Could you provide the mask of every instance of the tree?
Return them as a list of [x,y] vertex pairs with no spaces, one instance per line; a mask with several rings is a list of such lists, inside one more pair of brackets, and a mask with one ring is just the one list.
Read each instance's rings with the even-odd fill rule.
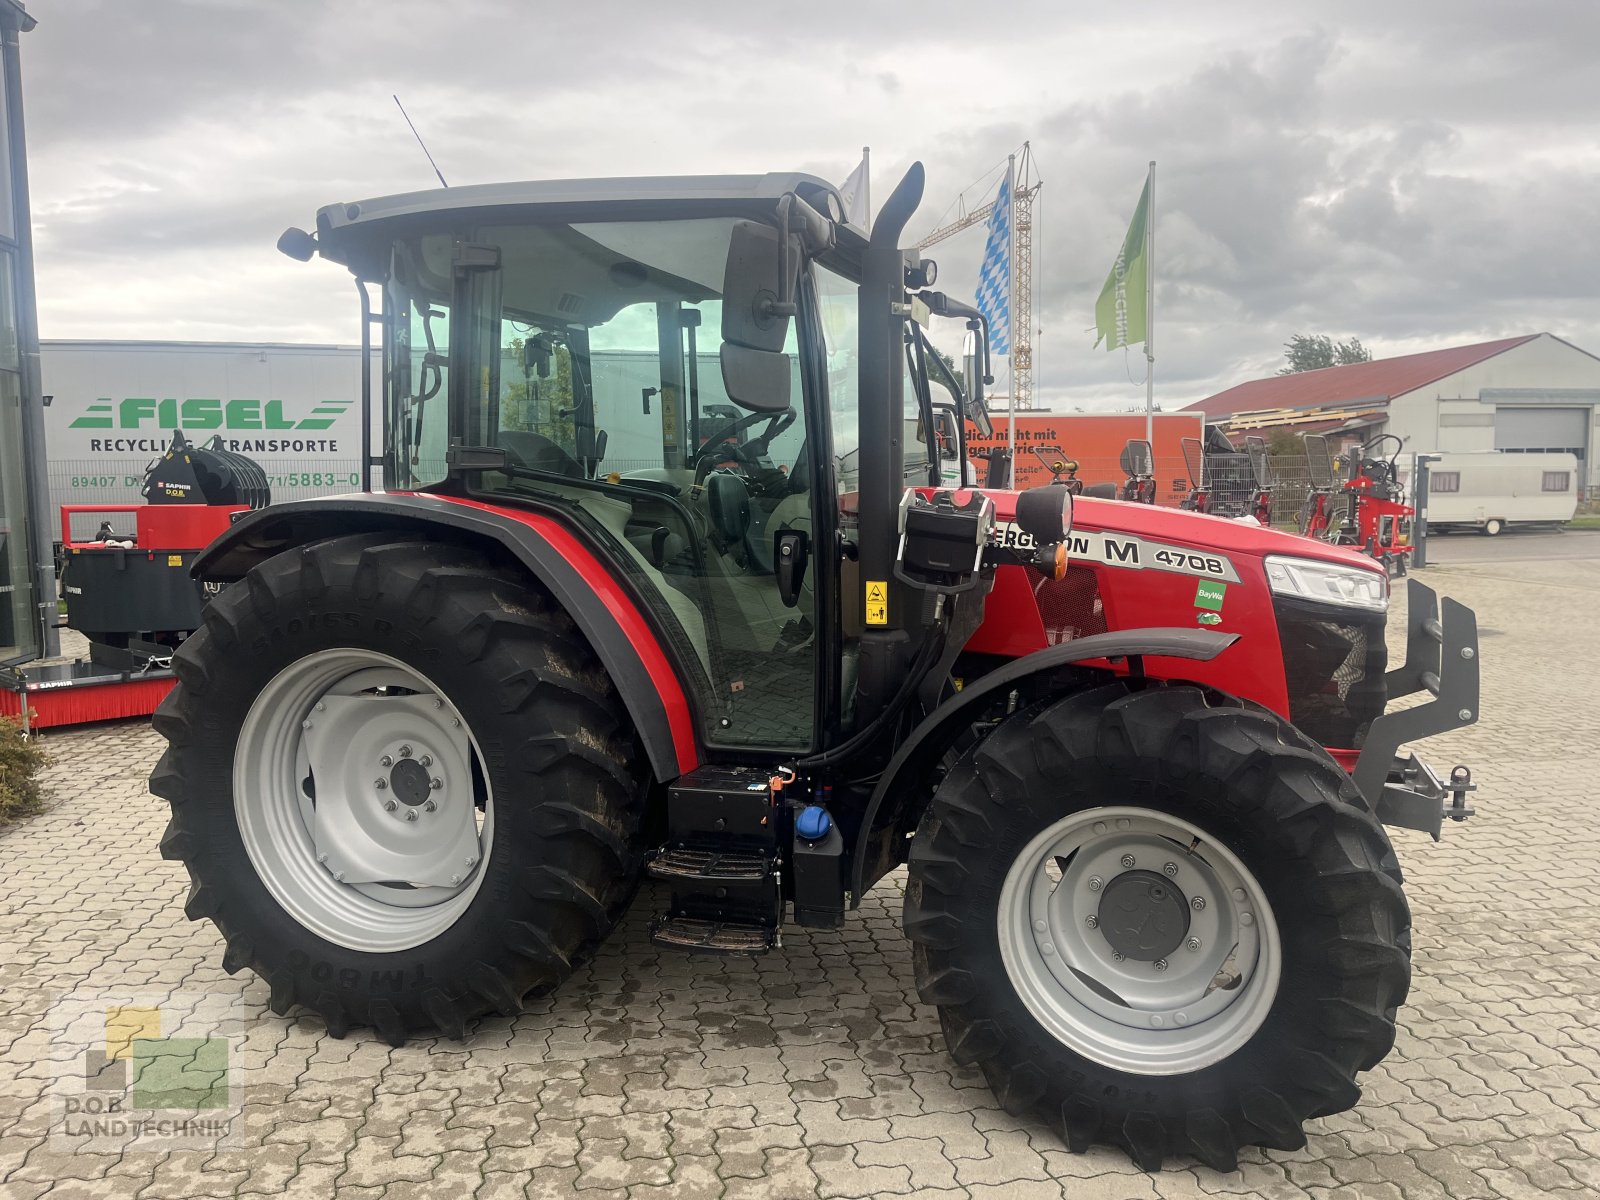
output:
[[1345,341],[1336,342],[1326,335],[1313,335],[1295,334],[1285,345],[1285,355],[1288,365],[1276,373],[1282,375],[1371,361],[1371,354],[1355,336]]
[[1304,458],[1304,444],[1299,435],[1289,429],[1278,429],[1273,431],[1268,439],[1268,454],[1275,458]]

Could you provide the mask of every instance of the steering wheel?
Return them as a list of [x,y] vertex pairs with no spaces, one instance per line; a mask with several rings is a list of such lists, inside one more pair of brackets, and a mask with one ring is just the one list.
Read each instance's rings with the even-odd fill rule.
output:
[[[697,481],[714,456],[727,455],[750,467],[758,466],[754,460],[767,452],[771,440],[789,428],[795,422],[797,414],[793,406],[777,413],[753,412],[728,422],[705,437],[705,442],[696,452],[693,459]],[[725,445],[726,440],[763,421],[769,422],[762,434],[745,444]]]

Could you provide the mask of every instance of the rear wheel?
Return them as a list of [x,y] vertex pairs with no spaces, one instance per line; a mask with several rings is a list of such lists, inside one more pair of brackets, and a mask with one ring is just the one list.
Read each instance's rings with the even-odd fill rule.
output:
[[1057,1121],[1074,1151],[1099,1142],[1124,1146],[1140,1165],[1154,1170],[1168,1154],[1192,1154],[1219,1170],[1233,1167],[1240,1145],[1301,1146],[1305,1119],[1347,1109],[1360,1097],[1353,1078],[1386,1055],[1409,980],[1409,916],[1389,841],[1342,770],[1277,718],[1188,687],[1135,689],[1120,683],[1016,714],[968,754],[943,782],[912,845],[905,917],[924,1001],[937,1005],[954,1057],[981,1067],[1004,1106]]
[[638,877],[643,764],[615,690],[570,620],[542,595],[467,550],[369,535],[328,541],[271,558],[207,606],[204,625],[174,657],[180,683],[156,715],[156,727],[170,742],[150,785],[173,805],[162,854],[185,862],[192,880],[187,915],[214,920],[225,938],[227,970],[249,966],[269,982],[275,1011],[303,1004],[340,1034],[352,1023],[372,1025],[396,1045],[418,1029],[463,1035],[467,1021],[487,1011],[515,1014],[528,991],[553,988],[609,931]]
[[1499,519],[1488,519],[1482,527],[1482,531],[1485,535],[1492,536],[1497,536],[1503,531],[1503,522]]

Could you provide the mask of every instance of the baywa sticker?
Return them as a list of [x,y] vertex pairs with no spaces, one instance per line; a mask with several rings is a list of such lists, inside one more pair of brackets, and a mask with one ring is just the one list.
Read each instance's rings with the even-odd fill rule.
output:
[[[1227,557],[1147,540],[1131,535],[1121,535],[1090,531],[1073,531],[1066,540],[1069,558],[1097,562],[1113,567],[1129,569],[1151,569],[1234,583],[1240,582],[1240,575]],[[1035,548],[1037,543],[1031,536],[1009,521],[997,524],[997,536],[1001,545],[1023,549]]]
[[1226,583],[1203,581],[1198,584],[1194,602],[1196,608],[1220,613],[1223,607],[1227,588]]

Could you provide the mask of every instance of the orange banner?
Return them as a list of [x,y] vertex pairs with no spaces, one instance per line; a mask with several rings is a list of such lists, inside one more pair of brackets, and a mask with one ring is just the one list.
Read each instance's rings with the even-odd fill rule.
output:
[[[1141,414],[1033,414],[1016,417],[1016,484],[1021,489],[1049,483],[1053,477],[1034,448],[1051,458],[1055,447],[1080,465],[1076,476],[1087,484],[1114,483],[1120,487],[1127,477],[1123,455],[1127,441],[1146,437],[1146,418]],[[1154,415],[1154,471],[1158,504],[1175,506],[1187,496],[1189,486],[1181,444],[1182,439],[1203,437],[1203,414],[1165,413]],[[1008,426],[1005,414],[993,415],[994,437],[979,438],[969,422],[967,433],[968,456],[978,460],[978,478],[982,478],[989,448],[1008,445]]]

